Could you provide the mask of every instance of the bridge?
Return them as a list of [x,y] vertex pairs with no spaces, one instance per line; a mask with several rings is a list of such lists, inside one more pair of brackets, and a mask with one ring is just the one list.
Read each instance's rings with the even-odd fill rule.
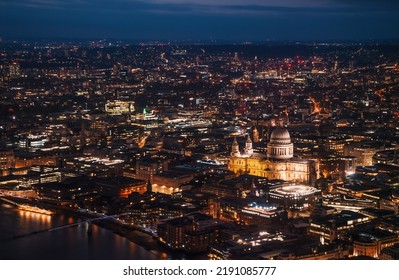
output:
[[1,196],[0,195],[0,200],[1,200],[9,204],[17,206],[20,206],[20,204],[16,202],[6,198],[7,197]]
[[[86,214],[96,215],[96,217],[91,218],[81,221],[64,225],[57,226],[28,233],[24,234],[18,235],[0,240],[0,242],[3,242],[15,239],[26,237],[33,235],[47,232],[51,232],[77,226],[84,224],[88,225],[87,230],[89,234],[91,231],[91,227],[93,222],[102,220],[111,219],[116,219],[121,216],[125,215],[125,213],[114,215],[107,215],[101,214],[87,210],[85,212],[81,212],[81,214]],[[5,197],[0,195],[0,200],[1,200],[7,203],[18,207],[25,206],[25,204],[21,204]],[[21,209],[25,210],[29,211],[29,209]],[[41,214],[46,214],[45,212]],[[48,211],[43,209],[41,210]],[[33,211],[36,212],[38,211]]]
[[92,222],[100,220],[111,219],[115,219],[115,218],[120,215],[115,215],[111,216],[105,216],[93,218],[78,222],[68,224],[54,227],[41,230],[35,231],[29,233],[18,235],[3,239],[0,240],[0,243],[3,242],[16,239],[27,237],[29,236],[47,232],[51,232],[64,229],[78,226],[83,224],[87,224],[88,226],[87,230],[88,234],[92,232],[91,231]]

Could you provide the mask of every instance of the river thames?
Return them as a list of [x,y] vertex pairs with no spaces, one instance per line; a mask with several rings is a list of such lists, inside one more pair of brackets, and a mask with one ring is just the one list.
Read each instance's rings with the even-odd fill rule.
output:
[[8,204],[0,203],[0,244],[1,248],[0,253],[0,259],[7,260],[125,260],[134,259],[149,260],[166,259],[170,257],[166,254],[155,251],[150,251],[109,230],[93,225],[92,235],[87,234],[86,226],[85,222],[76,226],[64,228],[52,231],[44,231],[47,229],[83,221],[78,218],[63,214],[49,215],[39,214],[20,210]]

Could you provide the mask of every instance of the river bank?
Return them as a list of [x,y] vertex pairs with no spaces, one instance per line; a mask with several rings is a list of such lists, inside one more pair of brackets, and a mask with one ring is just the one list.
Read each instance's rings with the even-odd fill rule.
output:
[[[114,219],[107,219],[106,218],[99,220],[95,220],[91,223],[105,229],[125,238],[131,242],[141,247],[150,252],[159,259],[175,259],[179,256],[167,251],[167,249],[161,246],[154,237],[147,233],[141,231],[134,227],[122,223]],[[78,209],[42,202],[44,201],[36,202],[31,200],[20,198],[7,197],[7,199],[17,203],[22,203],[47,209],[53,211],[57,215],[65,214],[84,221],[95,218],[101,218],[102,214],[95,214],[88,212],[83,212]],[[19,209],[15,204],[11,204],[6,201],[2,201],[2,203],[11,205]]]
[[57,214],[66,214],[82,220],[86,220],[100,218],[92,221],[93,224],[110,231],[124,238],[148,251],[158,259],[196,259],[207,260],[207,254],[194,254],[194,255],[178,252],[170,251],[159,243],[155,237],[135,226],[125,224],[116,219],[110,218],[98,213],[67,207],[44,201],[34,201],[27,199],[21,198],[7,197],[8,200],[11,200],[17,203],[21,203],[42,208],[53,211]]

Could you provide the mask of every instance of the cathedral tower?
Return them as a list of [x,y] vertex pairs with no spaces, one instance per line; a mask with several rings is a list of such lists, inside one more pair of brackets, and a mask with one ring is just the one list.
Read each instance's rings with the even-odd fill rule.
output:
[[239,147],[236,137],[234,137],[234,140],[232,145],[231,156],[236,157],[240,157],[241,155],[240,150],[239,152]]

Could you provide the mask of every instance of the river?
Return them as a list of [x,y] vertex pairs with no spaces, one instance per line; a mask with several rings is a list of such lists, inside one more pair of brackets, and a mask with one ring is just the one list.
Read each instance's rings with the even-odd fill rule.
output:
[[0,202],[0,259],[5,260],[122,260],[137,259],[146,260],[165,259],[169,258],[166,254],[148,250],[109,230],[93,225],[93,230],[91,235],[87,234],[85,223],[72,227],[51,231],[44,230],[81,221],[77,218],[64,214],[57,214],[52,216],[19,210],[13,206]]

